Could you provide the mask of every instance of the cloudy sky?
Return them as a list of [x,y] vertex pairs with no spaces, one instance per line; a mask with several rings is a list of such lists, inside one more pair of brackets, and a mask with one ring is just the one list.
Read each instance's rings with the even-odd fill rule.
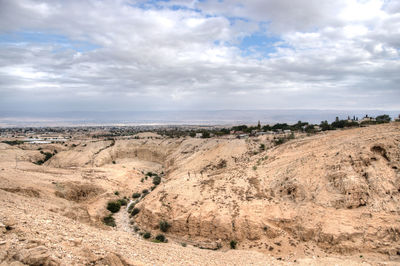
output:
[[371,109],[400,110],[400,0],[338,0],[332,1],[310,0],[173,0],[169,1],[143,0],[48,0],[0,0],[0,111],[24,110],[29,111],[188,110],[255,109]]

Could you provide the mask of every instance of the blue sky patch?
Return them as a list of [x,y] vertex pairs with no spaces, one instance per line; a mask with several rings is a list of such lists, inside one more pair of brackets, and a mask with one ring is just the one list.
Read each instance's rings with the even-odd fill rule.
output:
[[72,40],[62,35],[39,32],[25,31],[17,32],[6,33],[0,34],[0,44],[20,43],[37,44],[47,44],[56,46],[55,52],[70,49],[80,52],[86,52],[94,50],[101,47],[100,46],[84,41],[78,41]]
[[242,40],[238,46],[242,52],[243,56],[250,56],[254,54],[258,54],[264,57],[269,57],[269,54],[276,52],[276,48],[283,40],[279,38],[274,36],[269,36],[264,32],[258,32],[253,34],[242,39]]

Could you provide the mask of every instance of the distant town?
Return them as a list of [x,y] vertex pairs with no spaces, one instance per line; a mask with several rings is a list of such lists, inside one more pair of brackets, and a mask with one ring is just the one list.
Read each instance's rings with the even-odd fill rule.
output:
[[[293,133],[315,134],[323,131],[358,127],[364,127],[370,125],[394,122],[400,122],[400,115],[393,119],[388,115],[382,115],[374,117],[367,115],[361,118],[348,116],[345,120],[338,117],[331,123],[322,120],[320,124],[315,124],[299,121],[295,124],[277,123],[272,125],[268,124],[264,125],[260,122],[255,125],[240,125],[229,127],[218,126],[186,125],[120,126],[90,126],[68,127],[29,127],[7,128],[0,128],[0,137],[2,141],[11,144],[19,144],[24,143],[35,144],[64,143],[73,139],[100,138],[141,138],[137,134],[143,132],[153,132],[159,134],[148,138],[153,138],[160,136],[173,138],[190,136],[196,138],[223,137],[245,139],[251,137],[265,135],[270,135],[287,136],[284,138],[290,138]],[[283,138],[277,138],[279,141]]]

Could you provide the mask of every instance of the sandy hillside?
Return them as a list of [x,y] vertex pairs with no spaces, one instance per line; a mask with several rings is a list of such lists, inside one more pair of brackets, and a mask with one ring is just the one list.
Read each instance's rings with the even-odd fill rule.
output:
[[[217,138],[205,139],[186,138],[169,139],[151,134],[144,134],[138,139],[97,140],[85,139],[64,145],[50,144],[42,145],[16,145],[0,144],[0,265],[42,265],[139,265],[160,264],[239,265],[294,264],[315,265],[400,263],[400,123],[324,133],[308,137],[300,137],[275,147],[267,137],[251,138],[247,140]],[[107,201],[125,198],[137,201],[138,214],[131,217],[124,206],[114,215],[116,227],[103,225],[102,219],[111,213],[106,209]],[[160,221],[166,221],[170,226],[163,234],[169,239],[168,243],[155,243],[150,240],[161,232],[159,226]],[[44,151],[55,154],[42,165],[33,164],[44,157]],[[149,171],[162,177],[158,187],[153,184],[154,177],[146,176]],[[152,233],[149,241],[139,235],[145,232]],[[230,249],[230,241],[237,241],[236,251]],[[132,199],[132,193],[140,193],[140,197]],[[266,150],[259,149],[261,144],[265,144]]]

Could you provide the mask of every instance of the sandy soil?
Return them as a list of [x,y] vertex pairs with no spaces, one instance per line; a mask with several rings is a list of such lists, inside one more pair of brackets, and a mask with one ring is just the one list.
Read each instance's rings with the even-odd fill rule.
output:
[[[0,265],[189,265],[272,265],[289,264],[312,265],[369,265],[396,265],[400,263],[400,123],[324,133],[308,137],[300,137],[278,146],[273,145],[270,138],[265,136],[247,140],[231,139],[166,139],[152,134],[142,134],[150,138],[112,141],[74,140],[76,145],[25,145],[11,146],[0,142]],[[108,201],[132,196],[135,192],[141,193],[146,188],[150,192],[135,205],[141,212],[132,218],[124,207],[115,215],[116,227],[103,225],[102,218],[110,214],[106,207]],[[161,231],[158,226],[162,219],[172,225],[165,234],[169,243],[155,243],[150,240]],[[42,166],[32,163],[44,158],[41,151],[58,152]],[[146,177],[147,171],[161,175],[162,183],[153,189],[152,177]],[[153,235],[149,240],[143,239],[139,234],[147,231]],[[230,250],[230,240],[237,240],[237,250]],[[260,144],[265,144],[267,150],[260,150]]]

